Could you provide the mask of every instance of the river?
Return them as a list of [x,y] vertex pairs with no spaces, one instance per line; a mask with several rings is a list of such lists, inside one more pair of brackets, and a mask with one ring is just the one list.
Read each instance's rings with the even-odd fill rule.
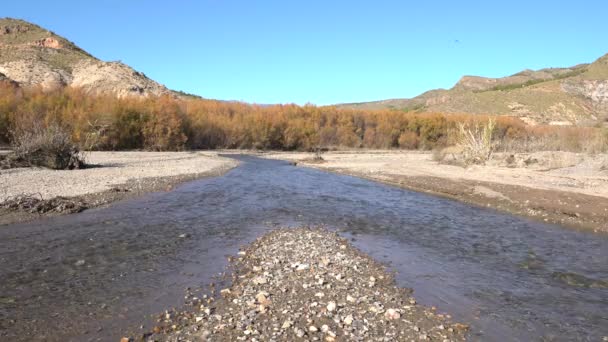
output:
[[238,248],[276,226],[323,225],[351,239],[354,245],[385,264],[393,271],[400,286],[413,288],[418,302],[448,313],[456,320],[471,325],[470,339],[489,341],[566,340],[597,341],[608,335],[608,236],[571,230],[353,177],[293,166],[285,162],[232,155],[242,164],[223,176],[186,183],[169,192],[151,194],[78,214],[44,219],[29,223],[0,227],[0,340],[21,341],[117,341],[128,328],[150,323],[149,315],[182,305],[185,287],[197,288],[214,281],[227,264],[226,256],[236,254]]

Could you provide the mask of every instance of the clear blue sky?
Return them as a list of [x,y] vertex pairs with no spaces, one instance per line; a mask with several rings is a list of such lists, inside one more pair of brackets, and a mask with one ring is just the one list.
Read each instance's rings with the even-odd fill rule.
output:
[[102,60],[121,60],[171,88],[212,98],[262,103],[302,103],[328,104],[414,96],[433,88],[450,88],[462,75],[505,76],[530,67],[568,66],[591,61],[608,52],[608,0],[550,1],[519,0],[491,1],[333,1],[329,0],[233,1],[229,0],[177,1],[112,0],[108,1],[21,1],[2,1],[0,15],[19,18],[34,22],[66,37]]

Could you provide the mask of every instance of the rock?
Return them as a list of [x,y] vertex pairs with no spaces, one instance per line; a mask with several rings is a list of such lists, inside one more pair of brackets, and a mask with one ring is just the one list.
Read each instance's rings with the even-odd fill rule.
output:
[[185,234],[184,232],[184,234],[180,234],[179,237],[180,238],[188,238],[189,236],[189,234]]
[[400,318],[401,316],[401,315],[397,310],[393,309],[388,309],[385,313],[385,318],[388,320],[396,320]]
[[305,331],[301,329],[297,328],[296,330],[295,328],[295,333],[297,337],[301,338],[304,337],[305,333]]
[[293,323],[293,322],[289,320],[285,320],[287,321],[284,321],[281,328],[283,329],[287,329],[291,327]]
[[267,297],[270,295],[266,292],[260,292],[255,297],[258,302],[259,303],[263,305],[268,305],[270,302]]
[[300,271],[308,269],[310,267],[309,264],[298,264],[296,268],[296,271]]
[[122,337],[120,341],[121,342],[133,342],[133,339],[129,337]]
[[261,276],[254,278],[253,283],[257,285],[266,284],[267,282],[267,278],[262,276]]
[[77,266],[81,266],[85,265],[86,261],[82,259],[77,261],[76,261],[74,265]]
[[220,296],[221,294],[224,298],[225,297],[231,294],[231,290],[227,288],[226,289],[222,289],[220,292]]
[[323,326],[322,324],[321,330],[324,334],[325,333],[329,331],[329,326],[325,324]]
[[351,315],[347,315],[344,319],[344,323],[347,325],[351,325],[353,322],[353,316]]
[[309,331],[313,332],[317,332],[318,330],[319,329],[315,326],[310,326],[309,329]]
[[336,310],[336,303],[334,301],[330,301],[329,303],[328,301],[327,307],[326,305],[327,311],[332,312]]

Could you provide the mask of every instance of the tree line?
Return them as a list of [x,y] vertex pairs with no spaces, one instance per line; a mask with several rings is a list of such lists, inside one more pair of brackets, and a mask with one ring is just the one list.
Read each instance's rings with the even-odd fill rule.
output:
[[[69,129],[75,142],[83,144],[94,141],[88,148],[102,150],[130,150],[134,149],[155,150],[214,149],[222,148],[239,149],[296,150],[310,150],[321,147],[332,148],[420,149],[428,150],[451,145],[450,132],[461,122],[473,123],[487,120],[485,116],[476,115],[408,112],[389,110],[367,111],[308,105],[300,106],[292,104],[265,106],[245,103],[200,99],[181,99],[170,96],[151,98],[117,98],[113,96],[93,96],[78,89],[66,88],[48,92],[37,89],[22,89],[9,84],[0,84],[0,142],[7,144],[11,142],[11,134],[36,122],[60,125]],[[495,138],[501,141],[518,141],[540,136],[563,134],[554,129],[532,129],[516,118],[501,116],[496,118]]]

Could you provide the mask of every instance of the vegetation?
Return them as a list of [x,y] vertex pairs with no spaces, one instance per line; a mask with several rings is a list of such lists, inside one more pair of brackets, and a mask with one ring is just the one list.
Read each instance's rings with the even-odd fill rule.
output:
[[76,169],[84,166],[83,159],[80,154],[80,149],[72,140],[71,133],[64,128],[56,124],[45,126],[40,122],[34,122],[26,126],[22,124],[13,132],[12,143],[13,151],[14,155],[9,157],[14,159],[15,162],[20,165],[39,166],[55,169]]
[[574,70],[555,75],[551,78],[547,78],[531,79],[527,81],[522,83],[506,84],[498,85],[491,88],[485,90],[477,91],[475,92],[500,91],[507,91],[527,87],[537,84],[546,82],[550,81],[559,80],[576,76],[584,73],[588,70],[582,67]]
[[477,122],[472,125],[463,123],[458,123],[458,128],[456,132],[457,145],[461,150],[461,154],[466,165],[467,164],[485,164],[490,158],[496,147],[496,143],[494,140],[494,131],[496,126],[496,122],[494,118],[490,118],[486,123],[481,123]]
[[[105,96],[90,96],[79,90],[68,88],[46,93],[38,89],[26,90],[0,83],[0,142],[16,142],[9,132],[39,121],[46,127],[60,127],[70,133],[72,141],[86,149],[120,150],[125,149],[168,150],[232,148],[312,151],[316,148],[354,148],[411,149],[430,150],[458,144],[458,136],[451,133],[458,130],[461,124],[471,128],[488,121],[488,116],[478,115],[405,112],[389,110],[372,111],[326,107],[287,105],[264,106],[200,99],[179,99],[169,96],[142,99]],[[545,126],[527,126],[517,118],[502,116],[494,118],[493,138],[497,149],[512,150],[549,149],[575,151],[606,151],[608,144],[606,129]]]

